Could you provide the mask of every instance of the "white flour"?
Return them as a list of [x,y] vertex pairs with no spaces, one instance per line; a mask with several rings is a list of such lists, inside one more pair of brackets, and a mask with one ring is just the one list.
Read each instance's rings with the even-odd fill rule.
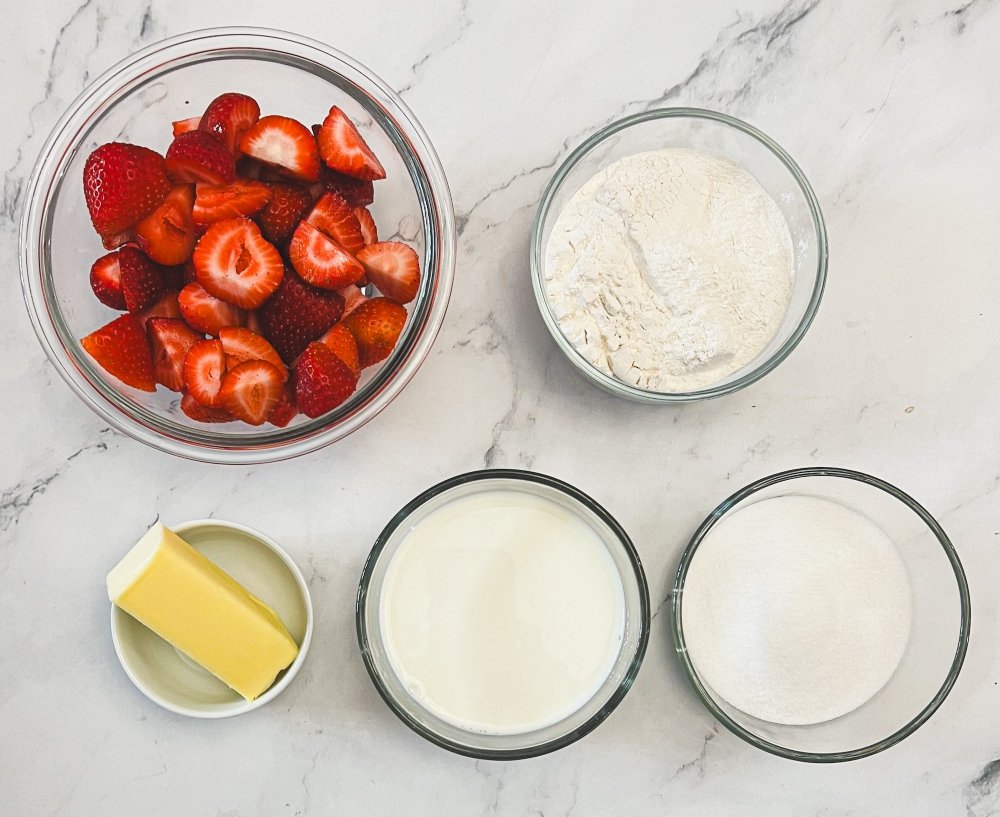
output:
[[558,216],[545,247],[544,277],[548,298],[562,333],[593,365],[629,384],[651,391],[680,392],[706,388],[750,363],[765,347],[779,328],[790,298],[792,278],[792,247],[789,229],[776,203],[747,171],[727,159],[687,149],[667,149],[627,156],[597,173],[572,196]]
[[681,612],[689,657],[708,686],[737,709],[768,722],[799,725],[824,722],[853,711],[874,696],[891,677],[905,652],[911,625],[911,590],[905,566],[890,538],[867,517],[829,500],[806,496],[782,496],[754,503],[720,522],[702,542],[691,563],[683,591]]

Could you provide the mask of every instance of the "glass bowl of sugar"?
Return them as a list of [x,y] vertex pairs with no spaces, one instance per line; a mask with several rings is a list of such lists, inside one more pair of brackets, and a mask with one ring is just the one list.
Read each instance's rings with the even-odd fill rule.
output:
[[544,191],[533,225],[530,258],[534,295],[545,326],[570,363],[589,380],[614,395],[641,402],[675,405],[720,396],[742,389],[774,370],[796,348],[814,319],[824,289],[827,267],[827,235],[819,203],[803,171],[782,147],[755,127],[722,113],[692,108],[667,108],[635,114],[607,125],[576,148],[559,168]]
[[747,486],[720,504],[699,527],[681,558],[672,595],[672,625],[677,654],[698,697],[725,727],[756,747],[785,758],[811,762],[834,762],[858,759],[883,751],[911,734],[931,717],[954,687],[968,648],[971,611],[968,587],[960,559],[944,530],[920,504],[891,484],[859,472],[833,468],[805,468],[775,474]]

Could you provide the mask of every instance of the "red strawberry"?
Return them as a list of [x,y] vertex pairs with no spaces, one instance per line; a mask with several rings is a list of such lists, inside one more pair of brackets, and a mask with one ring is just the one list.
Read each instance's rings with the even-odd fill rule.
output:
[[349,253],[354,255],[365,246],[360,223],[350,205],[337,193],[327,191],[315,204],[308,217],[307,221],[338,244]]
[[347,365],[357,379],[360,375],[361,369],[359,361],[359,352],[357,343],[352,334],[343,323],[338,323],[319,338],[319,342],[323,344]]
[[378,234],[376,224],[369,210],[365,206],[354,207],[353,213],[358,220],[363,240],[365,245],[373,244],[378,242]]
[[337,291],[344,298],[345,304],[343,315],[344,318],[368,299],[358,285],[351,285]]
[[159,269],[164,288],[167,289],[179,290],[187,283],[185,270],[187,263],[175,265],[160,265]]
[[193,329],[216,337],[225,326],[240,326],[246,321],[246,312],[209,294],[199,283],[193,283],[183,287],[178,296],[179,309],[184,318]]
[[139,244],[149,257],[158,263],[170,266],[184,263],[190,257],[196,241],[196,236],[192,216],[192,209],[194,201],[194,188],[190,185],[180,185],[173,188],[159,207],[135,226],[135,230]]
[[278,183],[270,184],[272,196],[269,204],[254,217],[264,237],[276,245],[284,245],[291,236],[299,222],[309,210],[312,203],[312,197],[307,189],[297,185]]
[[365,180],[385,179],[385,170],[347,115],[338,106],[332,106],[317,135],[317,140],[321,157],[329,168],[353,177]]
[[252,360],[241,363],[226,373],[221,385],[220,396],[221,404],[234,417],[252,425],[260,425],[268,419],[277,405],[284,390],[285,376],[272,364],[263,360]]
[[353,207],[370,205],[374,200],[374,188],[371,180],[361,180],[324,168],[321,180],[326,189],[338,193]]
[[299,409],[308,417],[315,418],[341,405],[356,389],[357,379],[344,362],[340,359],[322,343],[312,342],[306,349],[298,360],[295,368],[296,402]]
[[118,251],[118,261],[122,291],[128,311],[134,313],[143,311],[155,303],[164,290],[163,278],[159,266],[154,263],[140,250],[130,245],[122,248]]
[[283,276],[284,266],[279,252],[263,238],[257,225],[245,218],[237,218],[212,224],[198,243],[193,257],[199,282],[210,294],[244,309],[257,309],[278,289]]
[[247,311],[247,316],[245,326],[251,331],[259,335],[263,335],[260,319],[256,310]]
[[329,238],[308,222],[302,222],[296,230],[288,247],[288,257],[295,270],[310,284],[327,289],[339,289],[355,282],[364,274],[364,269],[358,261],[334,241]]
[[165,318],[180,319],[183,317],[178,303],[179,292],[175,290],[166,290],[156,302],[137,316],[146,325],[150,319],[156,317]]
[[164,159],[157,153],[146,148],[124,143],[113,142],[100,146],[91,153],[85,164],[83,178],[85,200],[95,230],[106,240],[113,240],[114,235],[122,233],[154,211],[169,193],[171,185],[166,175]]
[[104,304],[113,309],[124,311],[127,307],[122,289],[121,276],[117,251],[104,255],[92,264],[90,275],[90,285],[97,298]]
[[116,249],[126,244],[136,242],[136,237],[133,229],[128,229],[120,233],[110,234],[100,236],[105,249],[111,250]]
[[238,180],[232,184],[224,186],[201,184],[197,185],[193,213],[193,220],[201,225],[241,216],[249,216],[261,210],[270,200],[272,193],[268,185],[255,181]]
[[169,178],[177,184],[203,182],[216,185],[227,185],[235,179],[235,161],[233,156],[221,142],[206,132],[198,130],[193,130],[177,135],[166,152],[166,168]]
[[183,378],[184,384],[191,395],[204,406],[217,407],[221,405],[220,391],[222,380],[226,370],[226,360],[221,341],[217,339],[200,340],[191,348],[185,360],[183,368]]
[[295,400],[295,387],[293,378],[290,377],[286,382],[277,404],[272,412],[269,422],[273,425],[282,428],[286,427],[298,413],[298,409]]
[[184,363],[190,349],[205,338],[192,330],[183,320],[157,317],[148,319],[146,327],[152,353],[155,379],[159,383],[174,391],[182,391],[184,383],[183,378]]
[[338,293],[312,287],[305,283],[290,269],[286,269],[282,283],[277,291],[258,312],[264,336],[268,339],[286,362],[291,362],[312,342],[339,320],[343,312],[344,300]]
[[364,267],[368,280],[372,284],[384,295],[401,304],[408,303],[416,297],[419,288],[420,276],[419,260],[415,251],[405,244],[398,242],[383,242],[365,246],[357,255],[357,259]]
[[210,103],[200,121],[199,129],[212,135],[224,144],[235,157],[239,152],[239,145],[244,135],[258,120],[260,113],[259,104],[250,97],[242,94],[229,92],[218,97]]
[[141,322],[134,315],[125,314],[82,339],[81,343],[84,348],[104,370],[124,383],[137,389],[149,392],[155,391],[153,363],[147,338]]
[[287,378],[288,374],[287,368],[275,349],[265,338],[247,328],[239,327],[227,327],[222,329],[219,334],[227,358],[233,358],[239,363],[255,360],[262,360],[272,364],[281,374],[283,382]]
[[364,368],[385,359],[393,350],[407,318],[407,313],[404,307],[394,301],[383,297],[368,300],[356,308],[344,321],[344,325],[351,331],[358,343],[360,365]]
[[185,119],[172,122],[172,133],[175,138],[183,133],[194,131],[199,128],[201,117],[196,116]]
[[234,418],[223,408],[212,408],[203,405],[199,402],[190,394],[185,392],[180,403],[181,410],[190,418],[196,421],[204,423],[232,422]]
[[245,133],[240,143],[240,150],[245,154],[277,168],[294,178],[309,182],[317,181],[320,173],[319,153],[315,139],[305,126],[291,118],[275,115],[263,117]]

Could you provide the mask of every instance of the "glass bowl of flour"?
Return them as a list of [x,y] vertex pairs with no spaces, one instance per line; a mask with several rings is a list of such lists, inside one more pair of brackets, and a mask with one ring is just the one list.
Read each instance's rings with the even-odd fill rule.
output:
[[700,109],[668,108],[637,114],[609,124],[574,150],[559,169],[544,192],[533,227],[531,261],[534,292],[543,320],[558,346],[583,375],[613,394],[642,402],[679,403],[720,396],[741,389],[773,370],[798,344],[814,318],[824,287],[827,264],[827,235],[817,198],[802,171],[780,146],[752,126],[723,114]]
[[883,480],[858,472],[832,468],[808,468],[779,473],[747,486],[717,507],[698,529],[681,558],[671,600],[676,651],[699,698],[724,726],[758,748],[791,759],[820,763],[853,760],[880,752],[906,738],[930,718],[954,686],[967,650],[971,615],[968,586],[958,555],[941,526],[917,501]]

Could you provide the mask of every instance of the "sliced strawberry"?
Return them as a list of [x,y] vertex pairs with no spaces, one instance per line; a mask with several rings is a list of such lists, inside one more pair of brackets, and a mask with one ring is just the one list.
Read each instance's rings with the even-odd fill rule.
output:
[[359,352],[357,343],[354,337],[343,323],[338,323],[319,338],[319,342],[323,344],[347,365],[357,379],[360,375],[361,369],[359,359]]
[[118,261],[122,291],[128,311],[134,313],[143,311],[156,302],[164,290],[163,278],[159,266],[135,246],[128,245],[118,250]]
[[179,294],[177,290],[170,289],[164,292],[157,301],[138,315],[139,319],[147,326],[149,319],[158,317],[163,318],[182,319],[183,316],[179,307],[178,298]]
[[128,229],[119,233],[103,235],[100,236],[104,248],[108,250],[114,250],[126,244],[136,242],[136,235],[132,229]]
[[252,310],[247,312],[247,316],[245,325],[247,329],[259,335],[263,335],[260,319],[257,310]]
[[199,282],[210,294],[244,309],[257,309],[279,288],[284,272],[284,265],[278,250],[264,239],[255,223],[244,217],[213,223],[198,243],[193,257]]
[[224,144],[206,132],[198,130],[192,130],[175,137],[166,154],[166,171],[171,180],[178,184],[203,182],[215,185],[227,185],[235,179],[235,160]]
[[202,423],[208,423],[231,422],[234,418],[224,408],[212,408],[203,405],[189,393],[185,392],[180,403],[180,408],[189,418]]
[[204,406],[217,407],[221,405],[220,391],[222,380],[226,370],[226,360],[221,341],[214,339],[201,340],[190,349],[184,363],[183,370],[184,385],[192,396]]
[[204,340],[203,336],[192,330],[183,320],[157,317],[147,320],[146,329],[150,344],[153,360],[155,381],[174,391],[182,391],[184,386],[183,373],[185,360],[189,351],[198,343]]
[[199,224],[208,224],[241,216],[248,216],[258,212],[269,202],[272,194],[269,186],[261,182],[238,180],[232,184],[223,186],[201,184],[197,185],[193,213],[193,220]]
[[307,221],[350,253],[354,255],[365,246],[360,223],[352,208],[343,197],[334,192],[326,192],[315,204],[309,214]]
[[249,329],[241,327],[225,327],[218,334],[228,359],[233,358],[239,363],[255,360],[262,360],[272,364],[281,374],[283,382],[287,378],[288,374],[287,368],[276,350],[265,338]]
[[407,314],[406,309],[394,301],[384,297],[368,299],[344,319],[344,324],[354,336],[358,344],[360,365],[364,368],[385,359],[392,351],[406,322]]
[[104,370],[127,385],[148,392],[156,391],[152,358],[146,335],[141,322],[135,315],[125,314],[82,339],[82,346]]
[[295,389],[294,378],[290,377],[285,384],[281,395],[269,419],[271,424],[281,428],[287,427],[293,418],[298,415],[298,409],[295,400]]
[[106,242],[116,240],[116,235],[124,232],[158,208],[170,191],[171,186],[166,174],[164,159],[157,153],[144,147],[123,143],[114,142],[100,146],[92,152],[86,161],[83,175],[84,195],[93,226]]
[[358,285],[351,285],[338,290],[339,294],[344,298],[345,303],[343,317],[345,317],[352,312],[363,303],[368,300],[364,293]]
[[358,261],[338,244],[329,238],[308,222],[302,222],[296,230],[288,247],[289,260],[297,272],[310,284],[327,289],[339,289],[355,282],[364,274],[364,269]]
[[159,207],[135,226],[138,243],[150,258],[158,263],[171,266],[184,263],[191,256],[196,240],[196,235],[192,218],[192,210],[194,202],[194,187],[185,184],[174,187]]
[[312,342],[306,349],[297,362],[295,367],[296,403],[300,411],[309,417],[315,418],[341,405],[356,389],[357,379],[348,366],[322,343]]
[[104,304],[113,309],[123,311],[127,308],[122,288],[121,275],[117,251],[105,255],[95,261],[90,271],[90,285],[96,297]]
[[240,150],[245,154],[279,169],[291,177],[308,182],[318,181],[320,173],[319,153],[316,142],[310,130],[294,119],[274,115],[261,118],[246,132],[240,143]]
[[407,245],[399,242],[382,242],[365,246],[357,255],[357,259],[364,267],[368,281],[372,284],[384,295],[401,304],[411,302],[418,294],[420,279],[420,269],[419,260],[415,251]]
[[221,405],[234,417],[252,425],[260,425],[268,419],[277,405],[284,390],[285,376],[272,364],[263,360],[252,360],[241,363],[226,373],[222,382],[220,393]]
[[320,154],[326,165],[335,171],[364,180],[384,179],[386,175],[384,168],[348,116],[338,106],[332,106],[317,135]]
[[338,193],[353,207],[370,205],[374,200],[374,187],[372,181],[358,179],[324,168],[321,179],[325,189]]
[[159,269],[164,288],[166,289],[179,290],[188,282],[186,279],[186,263],[175,265],[160,265]]
[[365,245],[373,244],[378,242],[378,233],[376,224],[372,215],[368,209],[364,206],[354,207],[353,213],[358,220],[363,240]]
[[172,133],[175,138],[183,133],[198,130],[202,117],[196,116],[172,122]]
[[307,188],[292,184],[274,183],[271,186],[271,201],[254,217],[264,237],[276,245],[284,245],[294,233],[296,227],[309,210],[313,200]]
[[244,134],[259,120],[260,108],[256,101],[250,97],[242,94],[230,92],[219,96],[210,103],[200,120],[199,129],[212,135],[224,144],[235,157],[239,152],[239,146]]
[[246,320],[246,313],[241,309],[231,304],[216,298],[210,294],[198,283],[193,283],[183,287],[178,296],[179,310],[187,322],[194,330],[217,337],[223,328],[231,326],[241,326]]
[[307,285],[292,269],[286,269],[284,278],[280,287],[258,312],[263,333],[286,362],[291,362],[304,350],[309,343],[319,337],[341,318],[345,300],[336,292],[318,289]]

